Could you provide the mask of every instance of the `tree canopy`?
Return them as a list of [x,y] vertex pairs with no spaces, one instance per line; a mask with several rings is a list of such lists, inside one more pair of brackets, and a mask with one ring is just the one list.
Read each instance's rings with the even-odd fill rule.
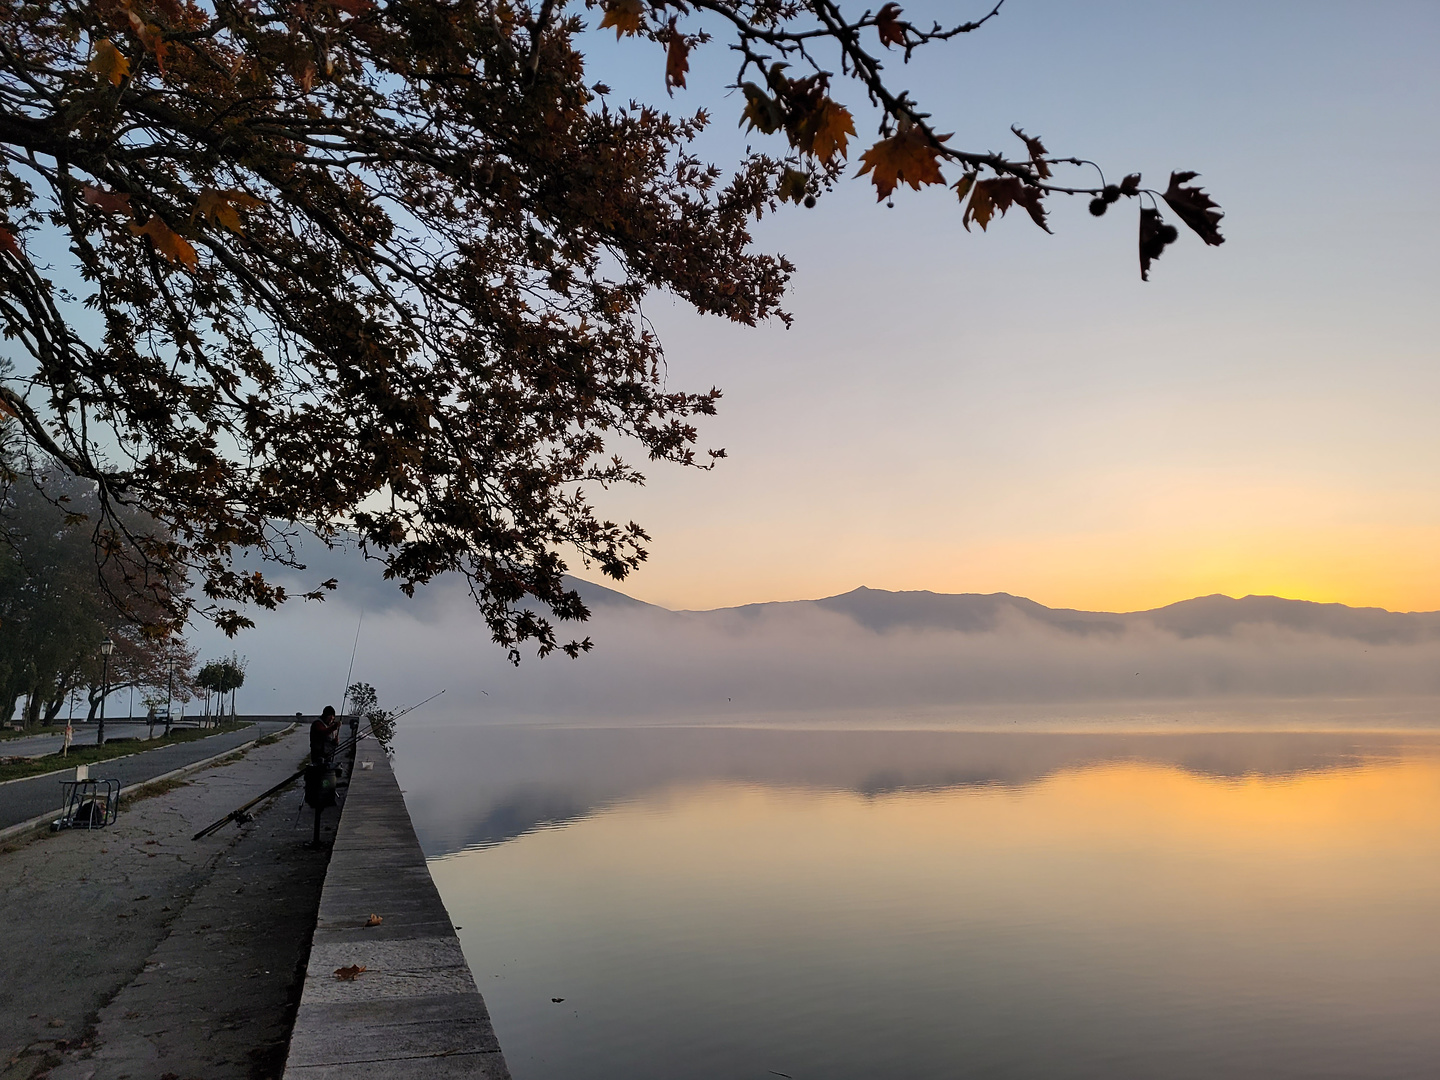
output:
[[[697,451],[696,418],[715,412],[720,391],[668,388],[661,343],[643,316],[642,301],[668,291],[698,311],[744,324],[788,317],[781,305],[792,267],[783,256],[755,251],[750,228],[783,202],[811,205],[852,170],[874,186],[878,199],[902,189],[949,184],[967,229],[1016,209],[1050,230],[1047,199],[1058,192],[1088,196],[1094,214],[1126,198],[1138,203],[1142,275],[1178,234],[1163,220],[1162,206],[1211,245],[1220,243],[1218,210],[1188,172],[1173,173],[1163,191],[1144,188],[1137,173],[1107,183],[1097,165],[1051,154],[1039,137],[1013,128],[1014,156],[958,148],[886,66],[981,28],[1001,7],[948,27],[908,21],[897,3],[849,15],[833,0],[58,0],[49,4],[6,2],[0,28],[0,319],[19,375],[0,382],[0,407],[13,414],[28,453],[56,463],[96,487],[93,527],[102,560],[126,554],[165,577],[189,570],[201,594],[173,594],[163,620],[177,628],[196,607],[230,633],[249,623],[246,605],[269,609],[287,593],[263,573],[236,565],[242,550],[279,564],[296,563],[292,537],[353,535],[406,593],[446,571],[466,576],[497,643],[576,654],[589,640],[563,642],[551,620],[584,618],[581,598],[563,583],[567,555],[622,579],[645,558],[648,537],[637,523],[610,522],[594,507],[594,493],[613,484],[644,482],[635,465],[614,456],[614,442],[627,438],[651,459],[708,468],[723,450]],[[676,110],[697,48],[729,46],[738,60],[729,119],[766,138],[722,170],[696,154],[710,111],[671,112],[672,105],[619,100],[588,77],[583,51],[603,43],[594,29],[649,41]],[[877,117],[877,131],[861,140],[855,120],[861,104]],[[138,530],[121,510],[142,509],[159,527]]]

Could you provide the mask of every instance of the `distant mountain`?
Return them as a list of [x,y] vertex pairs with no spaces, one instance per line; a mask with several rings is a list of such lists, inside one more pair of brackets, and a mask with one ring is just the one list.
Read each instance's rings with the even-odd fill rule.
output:
[[[693,617],[736,617],[748,619],[811,609],[844,615],[873,632],[932,629],[969,633],[991,632],[1024,620],[1076,635],[1115,635],[1130,629],[1155,628],[1184,638],[1227,637],[1246,626],[1266,626],[1382,645],[1412,643],[1440,638],[1440,612],[1392,612],[1388,610],[1252,595],[1237,599],[1218,594],[1186,600],[1152,610],[1122,613],[1056,609],[1010,594],[946,594],[927,591],[896,592],[859,587],[851,592],[816,600],[761,603],[704,611],[678,613]],[[661,613],[669,610],[635,600],[617,591],[572,578],[590,606],[621,606]]]

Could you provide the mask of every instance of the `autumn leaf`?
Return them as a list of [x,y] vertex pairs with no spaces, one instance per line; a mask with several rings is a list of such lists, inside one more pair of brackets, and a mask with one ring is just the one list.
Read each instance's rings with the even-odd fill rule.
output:
[[1218,230],[1218,222],[1224,215],[1210,196],[1199,187],[1186,187],[1182,186],[1200,174],[1191,171],[1183,172],[1172,172],[1168,189],[1163,194],[1164,200],[1181,219],[1209,245],[1217,246],[1225,242]]
[[[19,414],[5,397],[0,397],[0,415],[6,416],[18,420]],[[0,230],[0,232],[9,232],[6,230]],[[0,241],[0,246],[3,246],[3,241]]]
[[237,209],[256,209],[264,205],[261,200],[241,191],[230,189],[225,190],[205,189],[197,197],[194,216],[201,215],[213,223],[217,223],[234,233],[243,235],[244,231]]
[[[938,163],[939,149],[927,139],[922,129],[912,125],[904,128],[891,137],[878,142],[861,156],[862,167],[857,175],[864,175],[870,171],[877,191],[877,201],[888,197],[902,181],[918,191],[924,184],[945,183]],[[950,136],[938,136],[938,141],[945,142]]]
[[798,204],[802,202],[806,194],[807,178],[806,174],[787,167],[777,188],[777,195],[782,201],[789,200]]
[[91,185],[87,184],[82,187],[81,192],[82,199],[86,204],[94,206],[108,213],[118,213],[131,216],[130,195],[126,193],[107,191]]
[[757,129],[767,134],[777,131],[784,122],[784,115],[778,103],[753,82],[747,82],[742,85],[742,91],[747,99],[747,104],[741,118],[741,124],[749,122],[751,129]]
[[669,40],[668,44],[665,76],[667,92],[673,95],[673,87],[686,87],[686,74],[689,68],[688,57],[690,47],[683,34],[679,33],[676,27],[676,18],[671,18],[669,26]]
[[1166,246],[1177,239],[1178,232],[1173,225],[1165,224],[1158,209],[1142,208],[1140,212],[1139,229],[1139,254],[1143,281],[1148,281],[1148,271],[1152,261],[1159,258]]
[[906,42],[905,37],[906,33],[904,25],[898,21],[902,10],[897,3],[891,2],[885,4],[876,15],[876,26],[881,43],[888,49],[892,43],[904,46]]
[[600,24],[600,29],[615,27],[617,41],[623,34],[637,34],[643,29],[643,7],[642,0],[610,0],[606,7],[606,12]]
[[968,231],[971,220],[988,232],[988,224],[997,210],[1003,217],[1012,205],[1022,206],[1038,226],[1049,232],[1045,219],[1044,194],[1041,190],[1014,177],[998,177],[974,183],[970,201],[962,218],[962,223]]
[[23,260],[23,253],[19,245],[16,235],[8,228],[0,227],[0,250],[11,254],[18,260]]
[[129,61],[109,39],[103,39],[95,45],[94,54],[88,65],[88,70],[106,77],[114,85],[119,86],[130,73]]
[[961,178],[954,186],[959,202],[963,204],[972,187],[976,180],[978,174],[975,172],[969,172],[964,174]]
[[1048,152],[1039,138],[1029,136],[1016,126],[1012,126],[1011,131],[1025,143],[1032,164],[1035,168],[1040,178],[1049,178],[1051,174],[1050,166],[1046,159]]
[[337,10],[342,11],[352,16],[362,16],[375,8],[374,0],[330,0]]
[[383,922],[383,918],[377,914],[371,914],[365,924],[366,927],[374,927],[379,925]]
[[363,965],[352,965],[335,969],[334,976],[337,980],[346,981],[354,981],[363,973],[368,969]]
[[847,157],[848,137],[856,134],[853,118],[847,108],[828,98],[823,99],[807,123],[809,138],[809,152],[828,165],[837,153],[842,158]]
[[133,234],[148,236],[154,246],[168,261],[189,266],[197,266],[198,256],[194,249],[185,239],[175,232],[158,216],[152,216],[143,226],[129,225]]
[[1139,185],[1141,181],[1141,173],[1128,174],[1122,181],[1119,187],[1122,195],[1134,197],[1139,193]]

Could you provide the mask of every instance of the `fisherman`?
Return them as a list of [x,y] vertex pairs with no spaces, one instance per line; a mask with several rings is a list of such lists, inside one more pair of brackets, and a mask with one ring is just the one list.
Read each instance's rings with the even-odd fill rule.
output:
[[311,847],[320,848],[321,818],[325,807],[337,805],[333,761],[337,746],[340,723],[333,706],[327,705],[319,718],[312,722],[310,729],[311,763],[305,770],[305,802],[314,810],[314,829]]
[[331,761],[338,743],[338,735],[340,723],[333,706],[326,705],[321,716],[310,725],[311,764],[318,766],[325,765]]

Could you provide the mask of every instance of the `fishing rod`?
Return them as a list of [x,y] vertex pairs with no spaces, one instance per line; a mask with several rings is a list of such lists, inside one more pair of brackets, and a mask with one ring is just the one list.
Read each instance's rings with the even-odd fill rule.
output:
[[362,607],[357,622],[357,629],[352,649],[352,654],[342,695],[340,713],[343,715],[351,684],[350,680],[353,674],[353,667],[358,647],[358,642],[363,622],[364,609]]
[[[196,841],[212,834],[232,821],[242,824],[250,820],[248,810],[303,777],[312,765],[308,764],[287,778],[195,834],[191,841]],[[336,756],[343,754],[358,744],[362,740],[374,734],[373,727],[339,744],[336,749]],[[395,713],[392,719],[397,719],[417,709],[445,693],[445,688],[416,704]]]

